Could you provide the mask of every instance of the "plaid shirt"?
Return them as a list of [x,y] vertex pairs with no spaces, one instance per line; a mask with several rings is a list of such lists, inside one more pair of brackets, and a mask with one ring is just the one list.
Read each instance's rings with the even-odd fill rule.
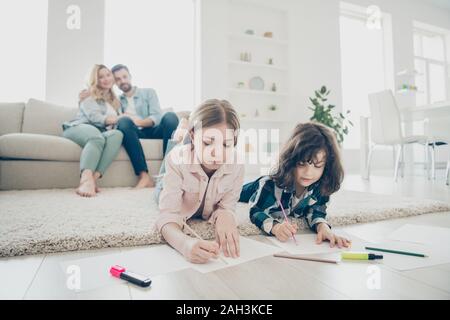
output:
[[250,205],[250,220],[257,226],[267,234],[272,235],[271,232],[274,222],[282,223],[284,220],[284,216],[278,202],[280,199],[286,215],[298,218],[303,217],[312,231],[316,232],[316,225],[323,222],[329,225],[326,219],[326,205],[329,200],[329,196],[322,196],[317,181],[314,185],[309,186],[298,203],[294,207],[295,190],[290,190],[278,188],[269,176],[263,176],[254,182],[259,184],[255,193],[251,196],[249,201]]

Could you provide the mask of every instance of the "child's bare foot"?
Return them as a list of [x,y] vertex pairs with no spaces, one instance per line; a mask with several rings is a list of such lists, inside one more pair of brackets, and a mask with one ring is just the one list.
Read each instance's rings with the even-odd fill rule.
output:
[[147,172],[142,172],[139,177],[139,180],[136,186],[134,187],[137,189],[147,188],[151,188],[155,186],[155,184],[153,180]]
[[96,190],[95,181],[91,178],[92,179],[87,179],[83,181],[81,181],[79,186],[76,190],[76,193],[81,196],[84,197],[92,197],[96,195]]

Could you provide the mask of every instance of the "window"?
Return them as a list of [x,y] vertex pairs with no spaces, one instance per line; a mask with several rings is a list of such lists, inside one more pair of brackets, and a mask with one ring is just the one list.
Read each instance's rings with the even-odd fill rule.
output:
[[1,90],[0,97],[0,101],[5,102],[26,102],[30,97],[45,100],[46,70],[48,0],[16,0],[14,1],[6,1],[0,2],[0,36],[1,46],[0,53],[1,69],[0,86]]
[[415,80],[418,91],[416,95],[416,105],[425,105],[447,100],[448,74],[448,60],[446,56],[446,31],[437,31],[435,27],[416,22],[414,22],[414,50],[416,75]]
[[194,1],[186,0],[106,0],[105,5],[105,45],[104,50],[105,64],[111,67],[116,64],[120,63],[128,66],[133,78],[133,84],[142,87],[151,87],[155,89],[158,95],[162,108],[172,108],[176,110],[191,110],[194,105],[195,90],[194,43],[195,22]]
[[376,27],[370,27],[366,9],[358,6],[341,3],[340,28],[341,58],[341,66],[343,101],[343,110],[351,110],[350,119],[354,125],[350,130],[344,141],[344,148],[349,149],[360,149],[360,116],[369,116],[369,107],[368,94],[384,90],[393,86],[393,73],[391,65],[392,60],[389,54],[389,42],[386,40],[390,39],[390,22],[387,15],[379,13],[380,17]]

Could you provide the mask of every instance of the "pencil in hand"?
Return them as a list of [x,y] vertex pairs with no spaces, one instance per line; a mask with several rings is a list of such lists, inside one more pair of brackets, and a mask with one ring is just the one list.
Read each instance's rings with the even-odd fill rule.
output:
[[[282,212],[284,216],[286,223],[290,223],[286,214],[283,206],[281,202],[282,201],[277,200],[282,210]],[[292,234],[292,237],[296,245],[298,245],[297,241],[294,234]]]
[[[183,222],[184,225],[187,230],[191,233],[199,240],[204,241],[203,238],[202,238],[185,222]],[[228,265],[228,262],[220,255],[220,251],[218,257],[223,263]]]

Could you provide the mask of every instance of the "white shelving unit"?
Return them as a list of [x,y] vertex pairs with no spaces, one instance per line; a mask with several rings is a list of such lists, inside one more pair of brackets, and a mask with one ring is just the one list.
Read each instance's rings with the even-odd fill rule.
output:
[[[258,131],[258,138],[257,142],[244,141],[247,150],[256,150],[269,154],[272,159],[276,159],[280,150],[292,128],[291,123],[295,121],[290,113],[290,98],[288,16],[288,11],[275,7],[269,7],[251,0],[229,0],[228,47],[229,48],[227,65],[228,83],[227,91],[229,100],[237,110],[240,115],[242,130],[253,129]],[[258,164],[246,164],[246,173],[265,174],[271,166],[258,157]],[[250,80],[254,77],[261,77],[264,82],[264,87],[261,91],[250,87]],[[249,53],[252,61],[243,61],[240,56],[244,53]],[[279,139],[272,138],[271,133],[277,130]],[[266,140],[259,134],[262,130],[268,135]],[[268,32],[272,33],[272,37],[263,36]],[[252,30],[253,34],[248,34],[248,30]],[[277,90],[272,90],[274,83]],[[276,111],[271,110],[276,105]]]
[[231,65],[241,66],[253,68],[266,68],[274,70],[285,71],[287,71],[287,67],[283,66],[279,66],[267,64],[260,64],[242,61],[236,60],[230,60],[229,63]]
[[274,92],[266,90],[245,89],[234,88],[230,88],[228,89],[230,93],[242,94],[249,95],[265,95],[272,96],[287,97],[288,95],[287,93],[283,92]]
[[[289,101],[289,63],[288,16],[287,12],[279,8],[265,6],[256,2],[247,0],[229,0],[229,26],[228,41],[229,45],[228,62],[228,99],[235,106],[244,122],[265,122],[269,125],[273,123],[278,125],[289,117],[287,113]],[[250,88],[249,80],[254,77],[261,77],[264,81],[264,90]],[[241,61],[241,53],[250,53],[251,61]],[[272,37],[263,36],[267,32],[272,32]],[[274,83],[277,90],[272,90]],[[271,110],[276,105],[276,111]],[[251,30],[254,34],[247,34]]]
[[405,89],[399,89],[395,92],[398,94],[417,94],[424,93],[424,91],[417,90]]
[[280,40],[272,38],[268,38],[263,36],[254,35],[250,35],[243,33],[245,34],[229,34],[229,37],[242,40],[260,42],[272,45],[274,44],[276,45],[285,46],[289,45],[287,41]]
[[[404,84],[412,85],[415,81],[415,77],[424,75],[416,70],[412,70],[404,69],[406,70],[399,71],[396,75],[396,77],[402,82],[402,86]],[[417,94],[424,93],[424,91],[423,90],[411,89],[402,88],[398,88],[396,91],[397,94]]]

